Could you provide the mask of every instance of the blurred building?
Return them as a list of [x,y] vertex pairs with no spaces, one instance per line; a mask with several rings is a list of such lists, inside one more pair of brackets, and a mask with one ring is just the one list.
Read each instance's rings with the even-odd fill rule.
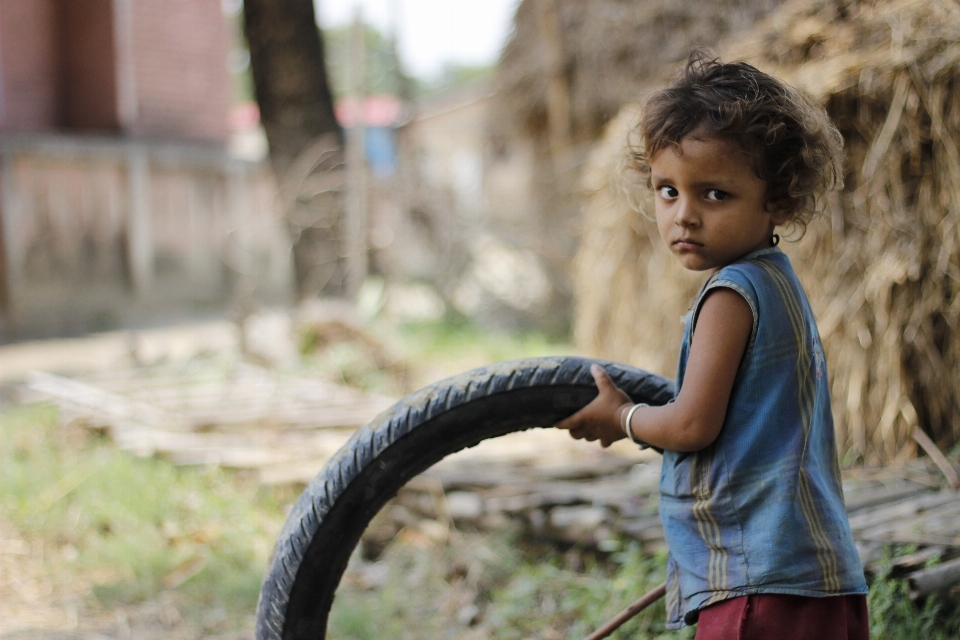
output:
[[397,129],[402,123],[404,106],[400,99],[390,94],[366,96],[362,102],[362,110],[354,100],[346,98],[338,100],[335,106],[335,111],[338,122],[345,131],[345,136],[350,136],[354,126],[361,116],[364,127],[364,155],[367,165],[375,177],[387,177],[393,175],[397,168],[397,146],[396,139]]
[[371,209],[371,240],[377,265],[389,279],[431,282],[448,305],[487,326],[502,328],[539,325],[549,293],[549,284],[541,259],[530,247],[534,245],[529,222],[535,189],[531,148],[527,141],[491,141],[489,121],[492,93],[487,83],[479,82],[456,88],[421,103],[399,130],[397,208]]
[[0,243],[0,340],[75,333],[222,308],[241,297],[281,300],[289,296],[289,252],[276,211],[272,181],[264,166],[230,157],[226,151],[232,83],[226,66],[232,36],[218,0],[1,0],[0,5]]

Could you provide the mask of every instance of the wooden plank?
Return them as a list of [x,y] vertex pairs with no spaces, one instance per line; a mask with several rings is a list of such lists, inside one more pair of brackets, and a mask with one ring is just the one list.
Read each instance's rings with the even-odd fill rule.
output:
[[308,484],[323,467],[324,461],[311,461],[302,462],[279,465],[273,465],[261,468],[258,472],[258,479],[260,483],[268,485],[297,484]]
[[917,497],[908,497],[891,504],[887,504],[874,508],[861,510],[849,518],[850,524],[855,533],[859,530],[864,530],[895,519],[914,515],[923,511],[946,503],[956,499],[956,494],[951,491],[943,491]]
[[892,578],[898,578],[912,572],[923,568],[930,562],[949,558],[955,550],[939,545],[926,546],[911,554],[894,558],[891,562],[885,551],[890,544],[883,542],[870,542],[872,552],[866,560],[861,553],[861,560],[866,573],[875,576],[885,574]]
[[[328,383],[317,383],[311,390],[309,403],[297,402],[271,390],[261,392],[258,405],[257,391],[245,385],[232,391],[229,395],[222,393],[209,396],[209,401],[202,406],[184,409],[182,399],[189,399],[188,395],[180,396],[181,402],[149,402],[150,394],[137,394],[132,397],[116,392],[123,386],[113,384],[110,391],[88,383],[63,378],[39,380],[44,374],[39,374],[32,388],[51,396],[73,401],[76,406],[103,413],[100,403],[104,398],[111,398],[107,404],[114,414],[116,406],[148,407],[146,423],[167,426],[174,420],[184,429],[221,425],[226,426],[255,424],[263,421],[271,426],[286,425],[307,428],[357,427],[363,425],[392,404],[392,399],[361,392]],[[277,380],[275,387],[282,390],[282,380]],[[163,416],[154,420],[151,416]]]
[[130,396],[144,396],[155,402],[215,402],[230,396],[245,402],[259,402],[265,399],[280,402],[291,400],[306,402],[321,400],[328,404],[339,404],[351,406],[361,402],[375,402],[388,406],[396,402],[392,398],[364,392],[321,380],[292,380],[283,377],[265,378],[246,378],[194,379],[185,374],[175,382],[142,380],[136,384],[104,383],[91,380],[86,383],[117,393]]
[[168,429],[182,428],[182,422],[176,417],[150,404],[130,400],[120,395],[110,393],[78,381],[42,372],[33,371],[28,374],[28,385],[30,389],[82,413],[86,416],[102,424],[98,425],[115,429],[161,427]]
[[941,488],[941,477],[930,472],[925,461],[914,459],[902,465],[883,467],[859,468],[843,471],[844,483],[845,488],[850,483],[863,483],[888,486],[892,483],[899,483],[905,481],[909,481],[925,485],[931,488]]
[[238,468],[257,468],[306,460],[323,462],[337,451],[351,437],[350,433],[333,434],[329,433],[319,434],[309,438],[289,438],[287,434],[275,434],[267,433],[242,435],[217,433],[187,433],[150,430],[136,433],[134,438],[121,439],[119,443],[124,448],[134,446],[142,450],[147,448],[153,453],[167,456],[178,464],[215,464]]
[[[951,511],[934,516],[925,513],[912,518],[898,519],[860,532],[861,535],[876,538],[885,536],[892,540],[900,539],[904,540],[922,538],[929,540],[935,540],[952,541],[951,544],[960,544],[960,520],[957,516],[959,511],[955,505],[946,505],[951,507]],[[924,544],[936,544],[933,542],[928,542]]]
[[569,506],[587,503],[576,490],[565,491],[559,489],[552,493],[539,492],[522,495],[490,498],[484,501],[484,507],[486,512],[501,512],[511,514],[526,512],[532,509],[560,506]]
[[925,546],[930,545],[954,548],[960,548],[960,539],[946,537],[932,536],[895,532],[882,531],[874,533],[854,533],[856,539],[872,542],[881,542],[890,544],[915,545]]
[[624,534],[641,542],[647,542],[657,540],[661,540],[665,537],[659,516],[650,516],[648,517],[622,521],[617,526],[618,530]]
[[960,583],[960,558],[959,558],[931,568],[912,573],[908,577],[908,582],[910,586],[910,597],[916,599],[947,588]]
[[459,469],[448,467],[434,467],[421,474],[426,477],[438,479],[442,484],[445,491],[509,487],[514,492],[518,492],[518,487],[526,487],[531,481],[514,470],[503,474],[496,474],[474,469]]
[[189,377],[165,376],[161,379],[152,381],[141,379],[132,384],[121,380],[103,385],[110,390],[146,402],[180,416],[187,428],[197,429],[212,426],[236,426],[263,423],[272,427],[280,425],[313,428],[357,427],[366,423],[394,403],[393,399],[363,392],[332,383],[278,374],[254,367],[244,366],[237,377],[208,378],[199,383]]
[[845,497],[845,501],[847,513],[851,515],[859,511],[880,505],[894,502],[929,491],[929,487],[908,481],[890,487],[885,485],[874,487],[858,492],[851,496]]
[[628,471],[638,463],[635,459],[617,457],[608,455],[598,459],[591,460],[575,461],[565,464],[550,464],[538,465],[529,469],[527,473],[552,480],[584,480],[622,474]]

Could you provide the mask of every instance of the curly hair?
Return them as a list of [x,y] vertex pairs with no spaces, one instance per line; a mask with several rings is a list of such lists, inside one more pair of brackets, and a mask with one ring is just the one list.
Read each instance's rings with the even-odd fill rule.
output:
[[707,49],[698,47],[691,51],[685,66],[669,86],[652,94],[647,100],[639,127],[643,145],[632,153],[636,168],[649,177],[651,159],[667,147],[679,148],[683,139],[692,134],[700,138],[714,138],[733,142],[750,160],[758,177],[767,184],[767,205],[803,230],[808,222],[821,208],[823,193],[843,187],[843,139],[824,109],[790,86],[744,62],[724,63]]

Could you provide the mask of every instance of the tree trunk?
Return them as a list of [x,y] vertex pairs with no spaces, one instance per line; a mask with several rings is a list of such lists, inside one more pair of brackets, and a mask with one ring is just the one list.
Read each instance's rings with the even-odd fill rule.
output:
[[244,0],[244,30],[248,43],[256,97],[269,146],[270,161],[276,176],[287,225],[292,237],[294,264],[298,295],[302,298],[324,295],[343,295],[345,268],[343,257],[343,139],[334,114],[332,95],[328,86],[322,38],[316,23],[312,0]]

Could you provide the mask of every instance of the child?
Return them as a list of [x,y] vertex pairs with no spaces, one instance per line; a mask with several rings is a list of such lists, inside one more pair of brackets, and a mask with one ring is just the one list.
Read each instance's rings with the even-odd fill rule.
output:
[[669,629],[698,622],[697,640],[772,638],[779,640],[867,640],[866,584],[844,508],[823,352],[812,312],[788,258],[778,249],[777,225],[803,227],[815,211],[819,195],[841,183],[842,140],[823,110],[780,81],[744,63],[724,63],[696,49],[679,78],[648,100],[640,127],[644,145],[634,158],[655,192],[656,219],[661,237],[685,268],[710,274],[685,321],[674,402],[661,407],[634,405],[597,364],[592,370],[600,393],[588,406],[557,425],[578,439],[599,440],[604,447],[623,437],[664,450],[659,509],[669,550],[666,599]]

